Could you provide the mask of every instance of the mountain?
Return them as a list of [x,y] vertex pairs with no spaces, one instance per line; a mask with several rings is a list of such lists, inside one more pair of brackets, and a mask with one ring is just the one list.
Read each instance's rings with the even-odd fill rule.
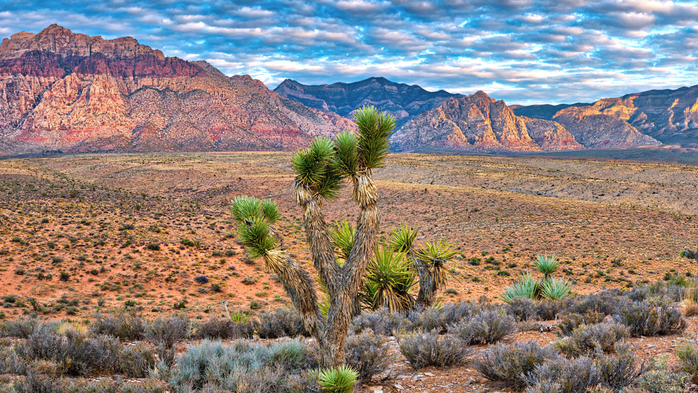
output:
[[373,77],[358,82],[350,83],[335,83],[328,85],[305,85],[289,79],[284,80],[274,91],[288,98],[293,99],[310,107],[321,110],[326,113],[333,112],[345,117],[349,117],[353,111],[365,105],[373,105],[382,110],[392,113],[397,119],[399,127],[425,111],[434,108],[447,99],[462,96],[458,94],[452,94],[442,90],[434,92],[430,92],[419,86],[393,82],[381,77]]
[[698,85],[674,90],[655,90],[630,94],[617,98],[602,99],[591,104],[575,104],[561,108],[557,111],[540,111],[534,106],[516,108],[515,113],[522,115],[535,112],[545,119],[554,120],[564,125],[582,143],[590,147],[603,147],[618,142],[613,136],[623,136],[629,144],[678,144],[684,147],[698,147]]
[[139,44],[135,39],[128,37],[109,40],[75,33],[56,25],[52,25],[37,34],[21,32],[3,40],[0,46],[0,150],[16,153],[50,150],[77,151],[182,151],[229,150],[290,150],[306,145],[314,135],[331,135],[354,126],[346,118],[312,109],[269,90],[262,82],[245,75],[228,77],[206,62],[190,62],[174,57],[165,57],[161,51]]
[[579,149],[583,148],[567,130],[558,123],[550,120],[534,119],[516,115],[504,102],[495,100],[482,91],[468,96],[450,98],[435,108],[425,111],[396,131],[391,138],[391,146],[396,151],[413,151],[426,148],[454,150],[489,151],[493,152]]

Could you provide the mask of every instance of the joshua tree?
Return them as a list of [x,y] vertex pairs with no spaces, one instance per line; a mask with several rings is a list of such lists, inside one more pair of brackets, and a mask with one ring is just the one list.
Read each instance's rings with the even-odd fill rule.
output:
[[[344,362],[344,347],[347,334],[367,266],[376,248],[376,238],[379,227],[379,217],[377,188],[373,178],[373,170],[382,167],[389,147],[388,138],[396,123],[392,116],[373,107],[365,107],[355,112],[356,134],[347,132],[338,134],[334,141],[323,137],[316,138],[309,147],[296,153],[291,163],[296,175],[294,185],[296,202],[303,210],[303,221],[313,264],[329,295],[330,303],[326,318],[320,311],[312,281],[305,270],[283,250],[281,234],[273,229],[273,225],[280,215],[275,203],[245,196],[236,197],[230,209],[239,225],[238,230],[243,243],[250,251],[252,256],[263,258],[267,267],[279,277],[300,315],[306,329],[317,341],[320,348],[321,362],[324,367],[336,367]],[[352,185],[352,198],[360,209],[352,242],[343,264],[339,265],[322,210],[323,203],[335,199],[346,178]]]

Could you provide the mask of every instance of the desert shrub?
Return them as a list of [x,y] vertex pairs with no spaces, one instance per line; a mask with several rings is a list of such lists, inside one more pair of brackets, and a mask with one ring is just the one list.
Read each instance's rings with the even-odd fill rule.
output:
[[155,364],[154,351],[142,344],[123,346],[118,354],[118,369],[127,376],[133,378],[146,378],[150,369],[153,368]]
[[17,345],[16,351],[19,355],[28,360],[48,360],[56,362],[61,373],[75,376],[80,375],[88,375],[97,371],[112,371],[119,347],[118,341],[114,338],[109,336],[96,336],[92,337],[69,329],[64,336],[49,328],[41,326],[22,343]]
[[537,299],[540,291],[540,285],[539,281],[532,277],[530,274],[526,273],[517,281],[513,284],[505,288],[504,292],[500,296],[501,300],[508,303],[518,298]]
[[570,357],[578,356],[584,354],[593,354],[599,352],[613,352],[615,343],[629,336],[629,332],[626,326],[618,323],[610,322],[591,325],[583,325],[575,329],[570,336],[559,340],[553,344],[553,348],[561,352]]
[[430,307],[421,312],[413,312],[408,316],[413,324],[413,329],[420,329],[426,331],[437,330],[442,333],[448,332],[448,326],[456,323],[465,318],[470,318],[480,313],[485,310],[492,309],[493,305],[482,300],[476,302],[468,301],[446,304],[440,307]]
[[393,361],[393,356],[388,346],[384,337],[376,334],[369,330],[364,330],[362,333],[351,336],[347,339],[346,348],[346,363],[358,372],[359,380],[363,382],[369,382],[374,375],[384,372]]
[[31,372],[26,375],[26,377],[18,380],[13,384],[13,388],[16,393],[64,393],[63,384],[61,381],[47,375],[43,375]]
[[307,335],[300,317],[295,310],[283,308],[272,312],[262,312],[258,318],[254,325],[257,332],[260,338],[264,338],[271,339],[283,337],[295,337],[301,335]]
[[600,313],[591,310],[583,314],[579,314],[573,313],[564,315],[561,320],[558,326],[560,330],[560,334],[564,336],[570,336],[575,329],[583,325],[590,325],[600,323],[604,320],[604,315]]
[[110,335],[123,340],[136,340],[141,339],[145,331],[145,324],[138,314],[132,311],[130,312],[122,311],[107,315],[97,314],[95,320],[90,327],[90,332],[99,335]]
[[6,374],[25,375],[27,368],[27,364],[25,360],[17,354],[15,352],[12,347],[5,347],[0,350],[0,374]]
[[16,393],[126,393],[163,393],[167,390],[165,385],[157,381],[151,380],[141,381],[137,383],[127,383],[121,380],[92,380],[80,379],[54,378],[36,373],[32,373],[25,378],[19,379],[14,383],[13,387]]
[[536,308],[536,302],[531,299],[523,297],[516,297],[508,302],[506,308],[507,306],[508,313],[515,317],[519,321],[526,321],[538,318],[537,317]]
[[381,309],[376,312],[365,312],[354,318],[352,322],[352,331],[357,334],[367,329],[371,330],[376,334],[391,336],[398,332],[405,330],[411,330],[412,326],[412,322],[400,313],[390,313],[390,311],[386,309]]
[[13,321],[5,321],[0,323],[0,337],[9,337],[26,338],[32,334],[40,324],[39,320],[35,318],[20,318]]
[[629,327],[630,334],[634,337],[643,336],[666,335],[678,333],[682,331],[686,328],[686,322],[682,317],[679,311],[673,308],[658,306],[652,306],[645,302],[633,302],[623,307],[615,319]]
[[591,294],[577,297],[569,306],[567,311],[571,313],[585,314],[591,311],[605,315],[611,315],[615,314],[625,305],[631,301],[628,298],[624,296],[622,292],[616,289],[607,289],[595,294]]
[[680,361],[680,367],[682,371],[690,375],[695,384],[698,379],[698,348],[695,344],[695,342],[685,341],[676,347],[676,354]]
[[252,323],[246,322],[235,322],[229,319],[218,318],[216,317],[197,325],[195,336],[200,339],[220,339],[243,338],[252,338],[254,331],[254,327]]
[[517,325],[514,317],[505,313],[503,309],[499,311],[488,311],[482,312],[469,319],[464,319],[454,325],[449,326],[449,331],[465,342],[477,344],[491,344],[497,342],[507,335],[515,333],[517,329]]
[[535,371],[527,374],[524,379],[528,387],[525,393],[550,391],[551,387],[557,386],[557,390],[551,390],[563,393],[569,393],[586,392],[595,388],[599,391],[607,391],[618,392],[633,383],[644,371],[643,366],[637,364],[634,352],[628,344],[618,343],[615,347],[616,356],[600,355],[595,358],[590,358],[585,356],[569,359],[551,359],[536,367]]
[[398,342],[400,351],[414,369],[419,369],[429,366],[446,367],[464,364],[467,357],[470,353],[466,343],[463,342],[451,335],[445,335],[441,336],[435,331],[430,332],[415,332],[402,335],[398,335]]
[[[645,373],[636,381],[635,386],[639,389],[636,393],[681,393],[686,392],[687,386],[691,380],[691,374],[679,371],[669,370],[665,354],[658,359],[652,362]],[[631,391],[627,393],[635,393],[635,391]]]
[[146,326],[144,334],[144,338],[155,345],[161,345],[169,349],[179,342],[188,338],[190,334],[190,324],[188,318],[184,315],[178,315],[173,317],[165,318],[159,317]]
[[533,371],[547,360],[557,361],[559,357],[556,352],[547,347],[542,348],[533,342],[512,345],[500,343],[492,346],[483,352],[480,358],[476,360],[475,365],[476,369],[487,379],[493,381],[502,381],[512,385],[515,389],[520,389],[524,387],[526,383],[525,376]]
[[187,346],[187,350],[170,370],[169,382],[179,391],[188,391],[192,390],[211,391],[262,392],[304,391],[308,380],[297,377],[303,373],[291,369],[305,364],[307,348],[300,340],[283,343],[275,343],[265,346],[241,340],[235,341],[230,345],[204,340],[200,344]]
[[602,381],[600,373],[592,359],[585,357],[562,360],[558,359],[546,361],[537,367],[533,373],[526,375],[525,380],[529,387],[524,391],[527,393],[574,393],[585,392],[589,389],[600,385]]
[[350,393],[352,392],[357,381],[358,373],[346,365],[343,365],[338,367],[321,371],[318,377],[319,384],[324,392],[331,393]]

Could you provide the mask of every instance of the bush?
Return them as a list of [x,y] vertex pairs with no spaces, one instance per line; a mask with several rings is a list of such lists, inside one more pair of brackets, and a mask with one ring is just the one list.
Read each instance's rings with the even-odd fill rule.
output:
[[154,367],[155,364],[154,351],[142,344],[124,346],[120,351],[118,357],[118,369],[127,376],[133,378],[146,378],[150,369]]
[[518,321],[526,321],[531,320],[537,318],[536,307],[536,302],[531,299],[523,297],[516,297],[509,301],[506,306],[509,314],[513,315]]
[[304,391],[309,383],[306,379],[298,377],[303,374],[291,368],[307,367],[308,355],[307,347],[300,341],[281,343],[274,343],[268,346],[264,346],[240,340],[232,342],[230,346],[206,340],[197,345],[190,345],[172,368],[169,381],[177,391],[184,391],[188,392],[193,390],[208,391],[264,392]]
[[465,318],[470,318],[486,310],[493,308],[493,306],[482,299],[478,302],[468,301],[464,301],[457,303],[451,303],[438,307],[431,307],[420,313],[415,312],[410,314],[409,317],[413,324],[412,328],[427,331],[437,330],[442,333],[448,332],[448,326],[456,323]]
[[556,352],[547,347],[541,348],[534,342],[511,345],[500,343],[493,346],[484,351],[479,359],[476,360],[475,367],[486,379],[493,381],[502,381],[511,384],[516,389],[520,389],[524,387],[526,383],[525,376],[533,371],[539,366],[548,360],[557,361],[559,357]]
[[141,339],[145,331],[145,325],[143,320],[133,311],[129,312],[124,311],[115,313],[105,316],[100,313],[97,314],[95,319],[90,328],[90,332],[97,335],[110,335],[123,340],[137,340]]
[[[615,349],[617,356],[601,355],[594,359],[583,356],[571,359],[552,359],[545,362],[524,378],[529,387],[525,393],[534,393],[552,391],[562,393],[569,393],[586,392],[590,389],[596,388],[607,391],[618,392],[633,383],[644,372],[644,368],[636,364],[635,356],[628,344],[616,344]],[[557,390],[548,390],[553,387],[557,387]]]
[[676,354],[680,361],[680,367],[682,371],[690,375],[695,384],[698,379],[698,348],[693,342],[683,341],[676,349]]
[[320,385],[324,392],[329,393],[351,393],[357,381],[358,373],[346,365],[343,365],[336,368],[321,371],[318,377]]
[[579,314],[573,313],[563,316],[558,326],[560,329],[560,334],[564,336],[570,336],[575,329],[583,325],[589,325],[601,323],[604,319],[604,315],[600,313],[593,311],[589,311],[583,315]]
[[464,319],[456,324],[449,327],[449,331],[465,342],[477,344],[489,344],[496,343],[504,337],[517,331],[517,327],[516,320],[511,316],[506,314],[502,311],[486,311],[481,313],[470,319]]
[[273,312],[262,312],[258,318],[254,325],[257,332],[260,338],[273,339],[283,337],[295,337],[301,335],[308,335],[303,326],[302,320],[296,311],[292,309],[280,309]]
[[412,326],[412,322],[400,313],[390,313],[390,311],[386,309],[382,309],[376,312],[365,312],[354,318],[352,322],[352,331],[357,334],[367,329],[371,330],[376,334],[388,336],[391,336],[398,332],[402,331],[411,330]]
[[553,344],[553,348],[563,353],[569,357],[573,357],[585,354],[589,355],[600,352],[613,352],[615,343],[629,337],[628,329],[624,325],[612,322],[593,325],[583,325],[574,330],[570,336],[557,341]]
[[615,319],[629,327],[630,334],[634,337],[675,334],[683,331],[686,327],[686,322],[682,317],[679,311],[673,308],[658,306],[652,306],[645,302],[633,302],[623,307]]
[[668,368],[666,357],[663,355],[657,361],[653,361],[647,371],[636,381],[635,385],[642,390],[637,393],[684,393],[691,379],[691,375],[684,372],[677,372]]
[[189,337],[190,331],[190,326],[188,318],[185,316],[175,316],[168,318],[159,317],[147,326],[144,334],[144,338],[155,345],[162,345],[168,349],[173,348],[175,344]]
[[234,322],[229,319],[225,319],[214,317],[203,323],[198,324],[196,330],[195,337],[201,339],[220,339],[243,338],[252,338],[254,331],[254,326],[248,322]]
[[0,323],[0,337],[9,337],[26,338],[30,336],[36,329],[39,326],[40,322],[37,318],[20,318],[14,321],[8,321]]
[[467,356],[470,354],[466,344],[451,335],[440,336],[436,331],[430,332],[416,332],[407,334],[403,336],[398,335],[398,342],[400,351],[407,359],[411,366],[415,369],[419,369],[429,366],[446,367],[464,364]]
[[374,375],[379,374],[385,371],[393,361],[393,356],[384,338],[368,330],[364,330],[361,334],[350,336],[347,340],[345,353],[346,359],[346,363],[358,372],[359,380],[363,382],[369,382]]

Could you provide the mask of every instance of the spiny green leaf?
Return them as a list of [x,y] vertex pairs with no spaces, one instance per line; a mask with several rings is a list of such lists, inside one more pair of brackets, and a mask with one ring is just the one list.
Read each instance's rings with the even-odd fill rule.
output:
[[264,215],[268,222],[273,223],[278,220],[280,215],[277,204],[273,201],[269,199],[262,201],[262,208]]
[[340,173],[346,176],[352,176],[356,173],[358,166],[359,158],[357,149],[358,143],[357,139],[352,132],[342,132],[336,135],[336,167]]
[[418,234],[418,229],[411,227],[406,226],[408,225],[401,224],[400,227],[393,229],[390,236],[389,245],[394,251],[401,252],[409,252],[412,248],[414,242]]
[[337,224],[337,226],[330,229],[330,235],[333,247],[338,248],[340,256],[345,260],[348,258],[354,243],[354,230],[352,224],[346,219]]

